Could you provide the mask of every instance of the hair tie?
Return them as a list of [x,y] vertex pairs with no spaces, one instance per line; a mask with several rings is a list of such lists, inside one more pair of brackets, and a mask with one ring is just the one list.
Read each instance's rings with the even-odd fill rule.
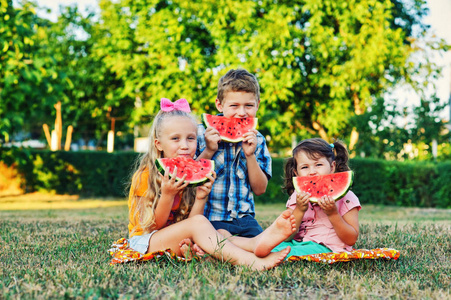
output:
[[161,98],[160,106],[162,111],[166,112],[170,112],[174,110],[177,110],[189,113],[190,112],[191,112],[188,101],[185,99],[180,99],[173,102],[166,98]]
[[334,148],[334,144],[332,143],[330,144],[329,144],[332,149]]

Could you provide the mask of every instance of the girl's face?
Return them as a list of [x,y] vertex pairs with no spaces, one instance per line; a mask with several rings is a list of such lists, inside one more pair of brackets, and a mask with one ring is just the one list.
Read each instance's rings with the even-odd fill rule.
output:
[[304,151],[300,151],[295,155],[295,159],[297,163],[295,172],[296,176],[308,176],[325,175],[329,174],[334,173],[336,164],[334,160],[331,164],[324,156],[322,156],[316,159],[312,159],[308,157]]
[[193,158],[195,154],[197,146],[197,129],[192,120],[186,117],[175,116],[170,118],[165,121],[159,133],[159,138],[155,138],[155,145],[158,150],[162,152],[162,157],[169,158],[180,156],[185,156]]

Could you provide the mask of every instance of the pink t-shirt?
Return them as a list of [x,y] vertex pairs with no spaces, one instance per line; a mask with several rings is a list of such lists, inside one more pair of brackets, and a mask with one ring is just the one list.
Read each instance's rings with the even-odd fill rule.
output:
[[[324,245],[329,248],[334,252],[352,251],[352,246],[345,244],[337,235],[327,216],[317,204],[313,204],[309,201],[309,207],[305,213],[300,226],[299,231],[294,238],[296,241],[312,241]],[[339,214],[343,216],[349,211],[354,208],[361,209],[360,203],[356,195],[350,190],[344,197],[336,202]],[[296,191],[290,197],[286,204],[287,208],[294,210],[296,206]]]

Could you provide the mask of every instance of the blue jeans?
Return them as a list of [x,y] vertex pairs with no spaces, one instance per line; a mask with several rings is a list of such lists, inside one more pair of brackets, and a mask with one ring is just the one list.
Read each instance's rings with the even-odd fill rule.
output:
[[224,229],[234,235],[245,237],[252,237],[256,236],[262,232],[264,232],[262,228],[255,219],[255,218],[249,215],[247,215],[241,218],[234,219],[231,221],[210,221],[216,230],[220,229]]

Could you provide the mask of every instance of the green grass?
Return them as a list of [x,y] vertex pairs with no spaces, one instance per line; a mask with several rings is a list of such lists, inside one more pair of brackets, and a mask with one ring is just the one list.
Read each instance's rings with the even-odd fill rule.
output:
[[[451,229],[450,210],[424,209],[375,206],[366,205],[360,214],[361,232],[356,248],[394,247],[402,252],[399,261],[365,260],[329,265],[306,262],[286,263],[272,270],[256,272],[244,267],[233,267],[225,263],[197,262],[175,263],[164,258],[157,262],[147,263],[134,263],[113,266],[109,265],[110,257],[107,251],[112,242],[127,235],[127,207],[123,205],[89,208],[89,199],[82,206],[80,200],[73,200],[75,209],[3,210],[8,207],[0,200],[0,299],[14,299],[83,298],[92,299],[109,298],[132,299],[136,298],[195,299],[277,298],[350,299],[450,299],[451,265]],[[284,209],[283,205],[260,205],[257,212],[258,220],[265,228]]]

